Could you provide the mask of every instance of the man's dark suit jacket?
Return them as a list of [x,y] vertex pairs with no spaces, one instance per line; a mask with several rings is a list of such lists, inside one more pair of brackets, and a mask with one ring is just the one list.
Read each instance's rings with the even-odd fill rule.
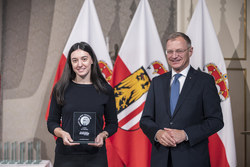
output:
[[[218,131],[224,126],[222,113],[220,104],[220,100],[214,80],[212,76],[203,72],[193,69],[195,68],[190,67],[189,71],[180,94],[173,116],[171,116],[170,109],[170,93],[171,71],[160,76],[154,78],[151,83],[143,113],[140,122],[140,127],[152,143],[151,164],[152,167],[166,167],[168,163],[169,154],[171,151],[172,163],[174,167],[205,167],[210,166],[208,147],[208,137]],[[158,129],[168,128],[184,130],[188,136],[188,141],[185,141],[179,144],[175,147],[166,147],[155,141],[155,135]]]

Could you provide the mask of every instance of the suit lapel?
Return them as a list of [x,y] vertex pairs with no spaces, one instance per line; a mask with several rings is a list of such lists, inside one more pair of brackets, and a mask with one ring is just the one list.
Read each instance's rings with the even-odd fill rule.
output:
[[196,70],[192,67],[190,67],[190,69],[188,73],[182,89],[180,94],[179,97],[175,110],[173,116],[174,117],[178,111],[180,107],[183,103],[183,102],[188,95],[191,90],[191,89],[194,84],[196,80],[196,74],[195,76]]
[[170,104],[170,84],[172,73],[172,71],[171,71],[167,73],[166,72],[166,77],[164,77],[163,84],[163,88],[165,89],[162,89],[167,91],[165,92],[163,92],[163,98],[164,96],[163,101],[163,102],[165,105],[166,111],[167,109],[167,115],[168,113],[169,117],[171,117],[170,106],[169,108]]

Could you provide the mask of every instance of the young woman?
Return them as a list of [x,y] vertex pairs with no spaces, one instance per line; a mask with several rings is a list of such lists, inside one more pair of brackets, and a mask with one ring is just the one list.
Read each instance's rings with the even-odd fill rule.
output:
[[[107,158],[105,144],[105,139],[116,132],[118,126],[114,95],[112,87],[107,83],[99,68],[96,56],[90,45],[84,42],[80,42],[73,45],[69,51],[64,70],[60,80],[53,89],[49,115],[47,124],[49,132],[56,136],[57,136],[55,154],[55,158],[54,167],[78,167],[83,166],[92,167],[107,167]],[[96,134],[95,143],[83,144],[73,142],[72,135],[73,137],[73,116],[76,112],[95,113],[96,117]],[[103,115],[105,119],[105,127],[104,124]]]

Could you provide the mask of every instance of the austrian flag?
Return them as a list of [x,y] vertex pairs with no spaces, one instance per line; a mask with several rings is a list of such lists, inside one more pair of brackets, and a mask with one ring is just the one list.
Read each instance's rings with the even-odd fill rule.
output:
[[[117,57],[114,67],[111,83],[114,89],[116,100],[116,107],[118,114],[118,130],[116,134],[110,137],[111,144],[116,151],[122,162],[123,166],[130,167],[134,167],[138,166],[143,167],[150,167],[151,148],[151,144],[147,137],[143,133],[139,126],[139,123],[144,106],[147,94],[152,78],[161,74],[165,73],[168,69],[166,60],[159,36],[157,30],[149,4],[147,0],[141,0],[138,6]],[[116,167],[112,163],[117,160],[113,158],[108,160],[111,167]]]
[[191,58],[191,65],[196,68],[200,68],[214,77],[215,81],[221,100],[221,106],[223,115],[224,127],[220,131],[213,135],[209,137],[209,150],[211,166],[214,167],[237,167],[236,159],[236,155],[235,146],[233,125],[232,116],[231,105],[229,93],[229,87],[226,68],[224,60],[218,40],[206,5],[205,0],[199,0],[190,22],[187,30],[187,34],[191,39],[194,50],[193,54]]

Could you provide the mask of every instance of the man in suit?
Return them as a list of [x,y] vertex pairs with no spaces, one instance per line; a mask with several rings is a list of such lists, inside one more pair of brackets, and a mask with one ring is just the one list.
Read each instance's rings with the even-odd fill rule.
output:
[[193,52],[193,48],[189,37],[183,33],[177,32],[170,35],[166,44],[166,51],[168,64],[172,67],[171,71],[160,76],[154,78],[151,83],[144,109],[140,122],[140,127],[152,143],[151,162],[152,167],[206,167],[210,166],[208,146],[208,137],[218,131],[224,126],[222,113],[220,104],[220,100],[214,80],[212,76],[206,73],[194,69],[189,62]]

